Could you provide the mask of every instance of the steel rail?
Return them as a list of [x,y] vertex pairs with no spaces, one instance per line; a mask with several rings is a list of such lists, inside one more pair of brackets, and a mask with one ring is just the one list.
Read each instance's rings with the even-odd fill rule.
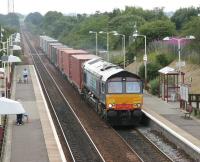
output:
[[[90,136],[86,130],[78,117],[75,113],[68,101],[65,97],[64,95],[57,84],[52,76],[44,64],[43,64],[41,59],[40,56],[37,51],[29,41],[29,49],[31,45],[34,50],[36,56],[37,55],[40,60],[40,61],[43,65],[46,71],[49,75],[53,81],[61,95],[62,95],[63,98],[66,102],[70,108],[71,111],[74,115],[84,131],[87,136],[97,152],[101,158],[103,162],[105,162],[105,161],[103,157],[98,149]],[[54,108],[53,109],[53,110],[55,114],[57,121],[59,124],[59,126],[63,134],[65,140],[67,144],[68,148],[70,151],[71,156],[72,156],[74,161],[75,161],[75,157],[74,159],[73,154],[68,142],[67,141],[67,137],[66,137],[63,129],[61,125],[58,117],[56,113]],[[54,107],[52,103],[50,98],[45,87],[46,86],[44,86],[46,93],[48,96],[48,98],[52,107]],[[35,61],[32,55],[31,56],[33,59],[35,65],[36,65]],[[26,35],[27,44],[29,40],[28,39]],[[43,86],[44,84],[44,83],[42,79],[41,79]],[[38,72],[40,71],[38,69],[38,68],[36,68]],[[40,77],[41,78],[42,78],[40,73],[39,72]],[[32,51],[31,53],[33,53]]]
[[[134,150],[134,149],[135,148],[133,147],[137,145],[134,143],[134,146],[133,146],[127,138],[126,140],[126,136],[128,136],[128,133],[130,133],[134,131],[137,134],[135,135],[130,136],[132,135],[129,136],[135,139],[134,136],[138,136],[138,137],[143,140],[141,141],[143,142],[142,145],[138,139],[137,142],[140,143],[140,151],[142,151],[142,146],[143,148],[145,144],[146,146],[144,147],[148,149],[148,147],[152,149],[149,149],[151,153],[147,152],[146,151],[147,156],[153,156],[153,154],[159,158],[161,159],[152,159],[152,161],[157,160],[161,160],[162,162],[164,158],[164,162],[173,162],[173,160],[166,154],[154,144],[151,140],[141,133],[138,129],[133,129],[135,130],[131,129],[133,130],[129,130],[127,134],[126,132],[126,135],[125,135],[121,134],[124,132],[120,133],[120,130],[115,130],[118,135],[124,140],[125,140],[128,145]],[[141,157],[140,152],[137,152],[136,150],[136,152],[141,159],[145,162],[145,157]],[[146,160],[149,161],[149,160],[150,159]]]

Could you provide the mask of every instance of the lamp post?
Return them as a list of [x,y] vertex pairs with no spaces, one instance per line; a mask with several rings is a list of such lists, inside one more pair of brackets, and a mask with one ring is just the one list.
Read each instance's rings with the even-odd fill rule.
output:
[[115,34],[113,33],[116,33],[116,31],[112,31],[108,32],[100,31],[99,34],[107,34],[107,59],[108,63],[110,60],[109,47],[109,34],[111,33]]
[[89,31],[89,34],[95,34],[96,42],[96,55],[98,55],[98,39],[97,35],[98,33],[94,31]]
[[181,41],[184,40],[190,40],[195,39],[195,37],[191,35],[189,36],[187,36],[183,38],[174,38],[166,37],[162,39],[166,41],[173,40],[174,40],[178,42],[178,64],[179,78],[179,83],[180,85],[182,81],[181,78]]
[[120,34],[116,32],[117,33],[112,34],[117,36],[119,36],[117,35],[122,36],[122,49],[124,57],[124,70],[126,66],[125,60],[126,62],[126,56],[125,43],[125,35],[121,34]]
[[144,37],[145,43],[145,51],[143,59],[144,63],[145,71],[145,86],[146,88],[147,80],[147,57],[146,44],[146,35],[141,35],[137,33],[137,29],[136,31],[133,35],[133,37],[140,37],[138,36],[143,37]]
[[[3,49],[1,50],[5,51],[6,55],[4,54],[1,58],[3,64],[3,68],[6,69],[6,63],[8,64],[7,69],[8,70],[5,70],[5,96],[8,97],[8,88],[10,88],[10,79],[11,67],[10,69],[11,64],[15,62],[19,62],[20,59],[18,57],[14,56],[13,56],[11,61],[10,59],[11,57],[9,56],[12,56],[14,49],[15,51],[17,50],[21,50],[21,47],[16,45],[13,45],[12,37],[13,33],[7,40],[6,42],[2,42],[3,44]],[[17,58],[17,60],[12,59],[14,58]],[[6,48],[5,46],[6,43]]]

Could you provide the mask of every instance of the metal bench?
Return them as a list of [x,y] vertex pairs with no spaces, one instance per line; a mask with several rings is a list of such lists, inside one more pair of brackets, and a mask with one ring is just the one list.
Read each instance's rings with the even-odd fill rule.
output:
[[193,109],[192,105],[187,105],[186,109],[183,110],[182,108],[181,112],[183,112],[185,116],[184,117],[184,118],[188,118],[189,119],[191,114],[193,110]]

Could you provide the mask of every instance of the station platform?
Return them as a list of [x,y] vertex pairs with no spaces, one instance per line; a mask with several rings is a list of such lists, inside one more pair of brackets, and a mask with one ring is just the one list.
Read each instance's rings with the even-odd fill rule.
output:
[[189,146],[198,153],[200,158],[200,120],[196,118],[191,115],[189,119],[184,117],[185,116],[183,112],[181,112],[180,107],[180,103],[178,102],[167,102],[155,96],[145,93],[144,96],[144,102],[143,109],[144,113],[158,124],[160,125],[169,132],[178,138],[182,141],[187,145]]
[[[6,162],[57,162],[66,161],[57,135],[44,97],[33,65],[21,65],[19,66],[15,66],[13,78],[11,94],[11,98],[17,101],[21,102],[25,110],[28,115],[28,122],[25,117],[25,119],[23,119],[24,123],[23,125],[16,125],[16,115],[8,115],[8,125],[6,137],[6,141],[4,154],[3,161]],[[22,72],[24,68],[28,69],[29,75],[28,79],[28,83],[19,82],[22,76]]]

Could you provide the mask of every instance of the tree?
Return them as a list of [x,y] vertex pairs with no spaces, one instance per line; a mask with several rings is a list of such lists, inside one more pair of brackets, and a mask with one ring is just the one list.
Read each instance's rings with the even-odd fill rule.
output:
[[195,16],[190,19],[191,20],[186,23],[184,25],[182,29],[182,35],[191,35],[195,36],[196,41],[198,41],[199,43],[200,39],[200,27],[199,29],[200,23],[200,17],[196,16]]
[[160,54],[156,56],[156,63],[160,64],[162,67],[166,66],[172,61],[170,57],[166,57],[168,56],[165,54]]
[[33,12],[35,13],[31,13],[28,15],[27,16],[25,19],[25,22],[28,23],[32,23],[34,25],[40,25],[41,24],[43,20],[43,16],[39,13],[37,12]]
[[147,22],[143,25],[140,28],[140,33],[146,35],[147,37],[147,42],[150,42],[154,40],[161,40],[165,37],[167,36],[171,36],[175,34],[175,27],[174,23],[173,23],[168,20],[169,21],[163,20],[157,20],[155,21]]
[[[200,23],[200,17],[196,16],[197,17],[192,17],[190,21],[189,21],[183,26],[182,35],[191,35],[195,36],[195,40],[191,41],[190,45],[189,45],[187,50],[190,51],[190,52],[186,52],[188,53],[188,56],[186,56],[191,62],[196,64],[200,64],[200,27],[199,29]],[[191,53],[191,52],[192,51],[194,52]]]
[[58,19],[63,16],[62,13],[54,11],[50,11],[45,14],[44,19],[42,25],[41,25],[44,30],[45,30],[47,34],[51,36],[52,34],[53,29]]
[[159,79],[156,78],[150,81],[150,90],[151,94],[156,95],[160,94],[159,93]]
[[144,20],[149,21],[161,20],[165,20],[168,19],[167,16],[166,17],[163,11],[163,7],[161,8],[159,8],[157,7],[152,10],[143,10],[142,8],[136,7],[130,7],[126,6],[125,11],[122,13],[128,15],[133,15],[142,17]]
[[17,14],[13,13],[10,13],[6,15],[1,15],[0,13],[0,24],[5,26],[11,29],[15,30],[19,30],[19,18]]
[[[107,25],[108,27],[108,21],[109,17],[106,15],[102,15],[92,15],[86,18],[82,21],[75,24],[77,25],[73,26],[72,30],[64,35],[63,36],[61,39],[62,39],[62,42],[64,42],[69,45],[76,47],[83,48],[91,48],[93,45],[94,47],[95,40],[93,39],[95,39],[94,35],[89,35],[89,32],[90,30],[97,31],[97,32],[102,30],[106,31],[108,30]],[[98,44],[99,48],[103,48],[105,43],[103,43],[104,35],[98,37]]]
[[193,16],[197,16],[198,14],[198,9],[193,8],[195,7],[191,7],[189,8],[181,8],[175,12],[173,16],[171,17],[171,21],[175,23],[176,25],[176,29],[179,30],[183,27],[183,25],[189,21],[190,21],[190,20]]
[[[160,65],[156,63],[148,63],[147,66],[147,81],[149,81],[154,79],[159,75],[158,70],[161,69],[161,65]],[[139,76],[144,79],[145,77],[145,69],[144,65],[140,67],[139,70]]]

